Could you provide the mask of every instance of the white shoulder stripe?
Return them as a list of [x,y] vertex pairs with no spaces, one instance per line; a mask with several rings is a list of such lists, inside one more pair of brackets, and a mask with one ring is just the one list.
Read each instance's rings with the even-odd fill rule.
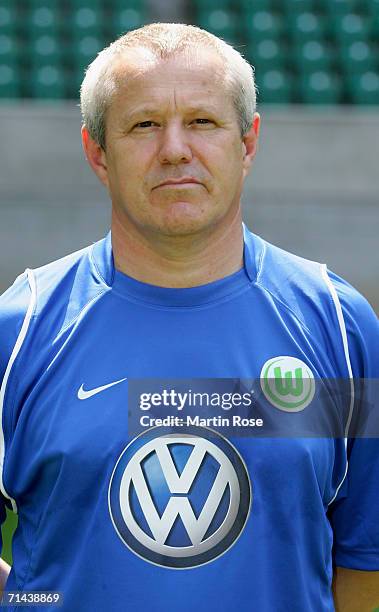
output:
[[[327,267],[324,263],[321,267],[321,272],[323,277],[330,292],[335,307],[344,349],[345,358],[350,382],[350,401],[349,414],[345,429],[345,450],[347,446],[347,438],[353,413],[354,401],[354,386],[353,375],[350,358],[346,327],[340,302],[335,288],[327,272]],[[348,469],[348,462],[346,458],[346,467],[344,475],[336,490],[335,494],[329,502],[329,504],[333,502],[337,495],[346,477]]]
[[5,451],[5,444],[3,426],[3,412],[5,395],[8,381],[13,365],[25,340],[36,303],[36,285],[34,275],[31,269],[27,269],[26,271],[31,292],[29,304],[22,326],[12,352],[5,372],[0,390],[0,489],[3,495],[11,501],[13,511],[17,513],[17,506],[15,501],[5,490],[3,479],[3,470]]

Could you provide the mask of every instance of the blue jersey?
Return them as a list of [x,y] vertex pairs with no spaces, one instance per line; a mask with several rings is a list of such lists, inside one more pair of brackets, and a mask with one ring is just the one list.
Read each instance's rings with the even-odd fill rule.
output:
[[261,388],[277,412],[292,417],[287,388],[274,398],[268,374],[281,368],[306,373],[308,395],[294,406],[296,414],[311,401],[313,379],[379,378],[379,324],[369,304],[349,285],[321,265],[289,254],[244,230],[244,268],[228,277],[199,287],[182,289],[155,287],[130,278],[114,268],[110,235],[92,246],[19,277],[0,300],[0,364],[2,425],[0,437],[2,500],[18,512],[19,522],[13,541],[13,564],[6,591],[62,591],[65,612],[121,611],[229,612],[233,609],[264,612],[328,612],[334,610],[331,588],[333,564],[360,570],[379,570],[379,439],[317,437],[236,437],[230,439],[206,427],[154,426],[139,435],[131,435],[128,417],[128,382],[135,379],[265,379],[268,386]]

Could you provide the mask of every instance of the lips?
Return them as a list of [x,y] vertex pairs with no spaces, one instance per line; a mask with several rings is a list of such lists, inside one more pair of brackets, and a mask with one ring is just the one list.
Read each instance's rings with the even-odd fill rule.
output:
[[202,184],[198,180],[193,177],[183,177],[179,179],[168,179],[157,185],[155,188],[169,186],[176,186],[180,187],[181,185],[196,184]]

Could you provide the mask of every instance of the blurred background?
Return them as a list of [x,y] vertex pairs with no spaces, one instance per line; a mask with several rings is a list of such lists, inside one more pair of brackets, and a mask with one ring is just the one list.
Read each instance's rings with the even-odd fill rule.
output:
[[[109,198],[87,166],[81,149],[78,95],[85,68],[103,47],[125,32],[155,20],[198,24],[235,45],[255,67],[263,122],[259,152],[244,192],[244,218],[250,229],[289,251],[326,263],[365,294],[379,313],[378,252],[379,210],[379,0],[173,0],[0,0],[0,293],[27,267],[36,267],[97,240],[108,231],[110,215]],[[11,515],[5,526],[4,558],[10,560],[9,541],[16,520]]]
[[300,255],[324,262],[359,288],[379,311],[378,264],[379,196],[379,0],[153,0],[0,0],[0,291],[4,290],[24,268],[41,265],[102,237],[108,229],[110,208],[107,194],[87,166],[81,149],[78,92],[85,68],[103,47],[125,32],[152,21],[172,21],[198,24],[235,45],[255,67],[263,123],[259,153],[244,193],[244,216],[249,227],[266,239]]

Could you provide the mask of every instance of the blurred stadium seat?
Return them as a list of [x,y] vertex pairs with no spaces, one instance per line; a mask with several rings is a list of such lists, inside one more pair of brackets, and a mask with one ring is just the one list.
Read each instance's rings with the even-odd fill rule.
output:
[[46,34],[30,40],[30,54],[29,58],[32,65],[36,67],[41,67],[44,65],[52,65],[57,64],[62,61],[63,53],[62,47],[58,38],[58,37]]
[[3,34],[12,34],[16,31],[19,26],[20,22],[20,16],[15,6],[9,5],[6,3],[0,6],[0,32]]
[[6,98],[10,98],[19,97],[21,92],[21,88],[20,77],[19,73],[13,66],[6,64],[0,64],[0,96]]
[[[255,67],[262,101],[273,103],[311,103],[379,104],[379,92],[377,88],[377,76],[379,72],[379,0],[191,0],[192,22],[205,28],[235,45]],[[148,3],[144,0],[0,0],[0,64],[1,70],[0,97],[61,97],[77,98],[84,70],[104,45],[128,30],[136,28],[148,22]]]
[[245,28],[244,33],[247,40],[255,41],[270,38],[280,39],[284,32],[284,22],[282,16],[279,15],[270,11],[265,10],[260,11],[250,10],[252,11],[247,11],[244,20]]
[[286,67],[288,53],[285,46],[275,39],[267,38],[253,44],[248,45],[246,49],[242,49],[246,58],[254,64],[258,75],[262,71],[267,71],[273,69],[278,69],[282,70]]
[[[26,9],[27,8],[31,10],[34,9],[38,9],[44,6],[46,6],[50,8],[51,9],[57,9],[62,5],[61,0],[24,0],[24,2],[18,2],[19,5],[23,5]],[[14,4],[15,4],[14,0],[9,0]]]
[[80,38],[91,35],[94,36],[101,36],[104,21],[102,11],[89,6],[81,6],[66,14],[65,25],[66,34],[74,38]]
[[47,34],[57,34],[59,30],[61,17],[60,13],[56,7],[50,5],[46,2],[38,7],[26,12],[22,21],[22,29],[26,35],[32,38],[37,38],[42,35]]
[[312,11],[314,7],[314,3],[313,0],[282,0],[281,4],[278,0],[277,5],[277,10],[282,10],[286,14],[296,14],[308,12]]
[[313,12],[303,12],[298,14],[289,14],[287,18],[287,22],[290,34],[294,42],[296,43],[313,39],[318,39],[322,40],[326,38],[329,32],[328,22],[325,17]]
[[340,44],[344,44],[351,43],[358,40],[368,40],[370,35],[370,22],[367,17],[353,13],[349,13],[345,15],[337,15],[330,18],[332,27],[337,41]]
[[66,81],[63,69],[56,65],[46,65],[41,67],[33,68],[29,71],[27,82],[27,89],[28,97],[43,99],[58,99],[66,97]]
[[379,93],[376,88],[376,76],[379,70],[379,0],[238,0],[227,4],[225,0],[218,3],[195,0],[194,21],[235,44],[255,67],[260,100],[269,103],[342,104],[379,104]]
[[225,9],[218,8],[210,11],[208,10],[200,10],[198,14],[198,25],[203,28],[213,33],[217,36],[224,38],[229,42],[233,42],[236,38],[238,33],[237,25],[233,14]]
[[293,101],[293,79],[291,73],[278,69],[273,70],[269,70],[260,74],[257,79],[257,83],[259,94],[266,103],[289,103]]
[[13,67],[19,60],[23,52],[22,46],[17,37],[13,34],[6,34],[0,33],[0,64],[9,65]]
[[341,61],[341,68],[346,74],[355,73],[362,73],[373,70],[378,66],[378,50],[371,44],[364,40],[360,40],[340,46],[339,54]]
[[318,70],[332,71],[335,57],[334,49],[327,41],[316,39],[312,39],[310,40],[302,41],[295,43],[292,47],[292,52],[291,59],[298,72],[305,73],[314,72]]
[[65,51],[66,65],[71,69],[81,71],[83,77],[84,70],[88,65],[96,56],[99,51],[104,47],[105,40],[98,31],[97,35],[93,33],[80,37],[74,36],[70,41]]
[[325,13],[329,15],[343,15],[354,12],[354,11],[359,5],[359,0],[316,0],[315,4],[318,10]]
[[69,8],[75,12],[84,9],[89,9],[95,11],[101,10],[104,4],[101,0],[67,0],[66,4]]
[[355,74],[353,73],[347,76],[347,84],[352,102],[359,104],[378,105],[379,95],[379,71],[366,71],[366,72]]
[[110,39],[116,38],[125,32],[129,30],[137,28],[141,26],[145,23],[145,13],[141,7],[131,7],[125,8],[125,2],[124,4],[124,8],[115,8],[111,15],[107,25],[106,26],[106,31]]
[[299,88],[300,98],[304,103],[321,104],[336,104],[340,102],[341,94],[342,90],[340,77],[332,72],[319,70],[314,72],[306,73],[302,75],[299,81]]

